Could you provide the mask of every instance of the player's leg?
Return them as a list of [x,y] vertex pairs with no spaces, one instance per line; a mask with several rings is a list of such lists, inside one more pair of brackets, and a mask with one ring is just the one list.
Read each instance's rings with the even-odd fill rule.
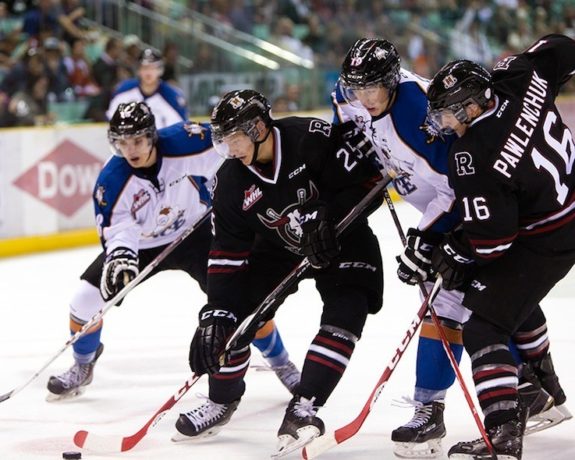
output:
[[[413,400],[415,411],[412,419],[392,432],[391,438],[395,442],[394,449],[397,456],[408,458],[432,458],[442,455],[441,439],[447,434],[443,418],[447,390],[455,381],[455,374],[442,344],[440,334],[430,316],[426,316],[423,322],[419,337],[416,364],[416,382]],[[462,335],[462,325],[471,313],[461,305],[463,294],[458,291],[449,291],[441,290],[435,300],[433,305],[454,356],[459,364],[463,352]],[[427,288],[431,289],[432,285],[428,283]]]
[[[49,378],[47,386],[49,392],[47,400],[52,401],[74,397],[82,394],[86,386],[92,382],[95,363],[103,351],[103,345],[100,340],[103,322],[101,321],[73,344],[74,363],[67,371]],[[105,304],[98,287],[104,258],[103,252],[94,260],[81,277],[79,285],[70,302],[70,334],[74,334],[82,328]]]

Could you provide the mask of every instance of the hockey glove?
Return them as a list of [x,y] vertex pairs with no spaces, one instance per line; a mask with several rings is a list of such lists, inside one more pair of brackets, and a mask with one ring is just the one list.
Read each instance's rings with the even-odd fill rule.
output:
[[341,131],[344,141],[351,150],[359,159],[363,158],[367,158],[374,163],[378,170],[382,170],[383,166],[378,158],[376,151],[371,141],[360,128],[356,124],[355,122],[350,120],[338,126]]
[[420,281],[424,282],[433,277],[434,273],[431,263],[431,255],[434,247],[441,241],[442,235],[438,233],[430,231],[421,231],[414,228],[410,228],[407,233],[406,246],[403,253],[395,259],[399,262],[397,273],[400,280],[405,283],[411,285],[415,285]]
[[100,292],[105,301],[109,301],[112,298],[127,284],[138,275],[139,271],[138,255],[129,249],[124,247],[119,247],[111,252],[106,258],[103,268],[100,284]]
[[304,204],[300,210],[300,218],[299,220],[302,231],[301,246],[302,253],[307,257],[312,267],[316,269],[321,269],[326,268],[330,265],[331,261],[339,255],[340,247],[333,224],[328,218],[326,204],[320,201],[309,201]]
[[476,266],[474,260],[469,254],[463,243],[456,238],[453,234],[449,234],[444,238],[443,242],[434,249],[432,255],[432,268],[443,277],[442,288],[448,290],[466,290],[473,278]]
[[193,372],[197,375],[201,375],[207,373],[211,375],[216,374],[224,363],[220,363],[220,356],[223,352],[228,339],[233,333],[237,326],[237,318],[233,313],[225,310],[217,309],[209,305],[205,305],[201,310],[199,314],[199,323],[190,346],[189,359],[190,366]]

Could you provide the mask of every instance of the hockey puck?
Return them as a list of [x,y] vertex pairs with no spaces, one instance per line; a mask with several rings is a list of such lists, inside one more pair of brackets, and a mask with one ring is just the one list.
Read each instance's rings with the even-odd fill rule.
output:
[[67,451],[69,452],[64,452],[62,453],[62,457],[63,459],[72,460],[78,460],[82,458],[82,456],[81,452],[75,451]]

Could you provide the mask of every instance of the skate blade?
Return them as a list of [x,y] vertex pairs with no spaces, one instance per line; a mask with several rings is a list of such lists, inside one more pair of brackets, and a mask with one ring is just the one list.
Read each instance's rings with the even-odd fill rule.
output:
[[414,458],[418,459],[431,458],[437,458],[442,456],[443,454],[441,439],[432,439],[422,443],[406,442],[394,442],[394,455],[400,458]]
[[573,416],[569,410],[566,406],[565,402],[564,404],[555,407],[563,414],[564,418],[564,420],[569,420],[573,418]]
[[72,391],[60,394],[56,394],[49,392],[46,397],[46,402],[60,402],[75,399],[82,395],[85,391],[85,388],[80,387]]
[[535,415],[527,420],[527,424],[525,430],[525,436],[541,431],[545,430],[559,424],[567,419],[563,412],[556,407],[557,406],[552,406],[551,408],[539,414]]
[[280,435],[278,443],[277,451],[271,455],[271,458],[280,458],[294,451],[304,447],[321,434],[318,428],[314,426],[306,426],[308,427],[303,427],[297,430],[298,438],[294,438],[290,435]]
[[194,442],[204,440],[215,436],[221,431],[221,427],[213,427],[197,435],[193,436],[188,436],[181,433],[177,432],[171,437],[171,441],[175,443],[190,442]]

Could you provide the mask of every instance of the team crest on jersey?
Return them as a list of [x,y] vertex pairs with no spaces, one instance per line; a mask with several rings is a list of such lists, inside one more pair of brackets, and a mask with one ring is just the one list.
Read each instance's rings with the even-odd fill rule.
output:
[[252,207],[258,200],[262,198],[263,194],[259,187],[254,184],[249,189],[244,191],[244,198],[242,208],[243,211],[246,211]]
[[151,232],[145,233],[141,236],[149,238],[154,238],[167,235],[176,231],[185,223],[184,215],[184,211],[170,206],[163,206],[160,210],[156,219],[156,223],[155,227]]
[[518,57],[516,56],[509,56],[496,63],[493,69],[493,71],[502,70],[508,70],[510,63]]
[[448,89],[454,86],[457,82],[458,81],[457,78],[452,75],[447,75],[442,81],[445,89]]
[[105,190],[104,186],[99,185],[96,190],[94,197],[96,201],[100,207],[104,207],[108,205],[104,198]]
[[258,215],[259,220],[268,228],[276,231],[286,244],[286,248],[293,251],[293,247],[299,247],[299,243],[302,235],[302,231],[300,223],[300,214],[299,210],[302,205],[309,200],[318,199],[319,193],[313,182],[309,182],[310,186],[309,192],[302,188],[297,190],[297,203],[293,203],[285,207],[282,211],[278,212],[271,208],[266,209],[266,216]]
[[142,188],[139,192],[133,195],[133,200],[130,212],[133,218],[136,219],[136,213],[141,209],[149,202],[151,198],[149,192],[143,189]]
[[195,135],[199,136],[202,141],[205,137],[205,128],[199,124],[198,123],[190,122],[186,122],[183,126],[189,137],[193,137]]
[[433,125],[426,122],[418,128],[421,130],[425,133],[426,137],[426,143],[429,144],[433,143],[437,138],[441,136],[439,132]]
[[468,152],[459,152],[454,155],[456,166],[457,176],[472,175],[475,173],[475,169],[473,166],[473,160],[472,155]]

